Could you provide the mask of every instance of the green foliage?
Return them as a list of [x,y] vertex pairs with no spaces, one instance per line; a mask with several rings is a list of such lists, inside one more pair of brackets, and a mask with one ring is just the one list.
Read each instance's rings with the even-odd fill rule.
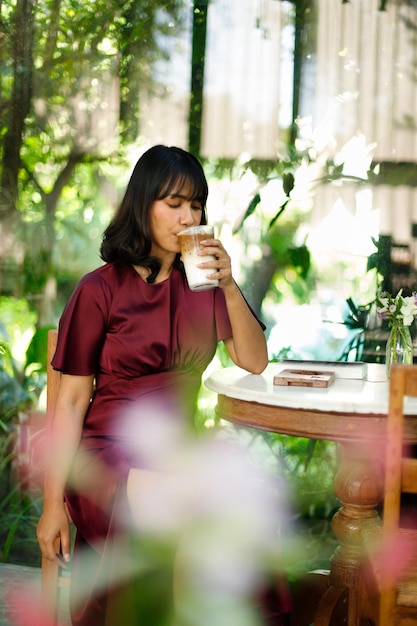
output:
[[311,263],[311,257],[310,252],[306,245],[302,245],[297,247],[293,246],[289,247],[288,252],[291,265],[297,270],[299,275],[302,279],[306,280],[307,278]]
[[[282,300],[284,292],[288,292],[300,302],[304,302],[309,292],[308,278],[311,265],[310,253],[305,243],[297,244],[294,240],[304,215],[291,196],[295,186],[297,170],[307,157],[301,154],[297,154],[289,148],[285,159],[269,160],[247,159],[247,161],[226,159],[208,159],[204,165],[209,178],[237,180],[249,173],[257,180],[256,188],[241,219],[234,228],[234,234],[238,235],[246,253],[241,256],[241,266],[244,277],[240,283],[243,291],[250,301],[256,313],[261,314],[262,304],[267,294],[277,302]],[[270,199],[271,187],[276,195],[276,208],[267,205],[272,204]],[[248,252],[256,247],[263,252],[256,258]],[[270,186],[263,198],[263,192]]]
[[[290,201],[290,195],[295,183],[294,170],[297,166],[297,162],[283,161],[279,160],[275,162],[271,161],[258,161],[252,159],[242,165],[242,173],[250,169],[259,179],[261,186],[265,185],[270,181],[276,178],[282,181],[282,189],[285,195],[286,199],[277,209],[275,214],[269,222],[269,228],[271,229],[282,214]],[[235,229],[235,233],[241,231],[245,222],[255,211],[261,203],[261,196],[258,191],[251,200],[241,221]]]
[[30,394],[25,387],[25,384],[13,358],[8,344],[0,340],[0,426],[7,433],[7,422],[14,417],[25,407],[30,404],[32,399]]
[[248,445],[255,459],[261,464],[284,477],[291,488],[292,502],[296,516],[305,519],[316,517],[321,518],[327,518],[337,507],[337,499],[334,493],[333,479],[337,468],[336,445],[332,443],[282,435],[263,431],[251,431],[247,435]]
[[22,492],[19,484],[7,484],[4,472],[0,479],[0,517],[1,521],[0,536],[0,562],[9,562],[17,564],[40,566],[40,553],[36,538],[36,528],[41,510],[41,496],[32,497]]
[[[172,46],[172,36],[182,31],[183,11],[189,9],[185,0],[168,0],[163,7],[155,0],[137,2],[132,0],[83,2],[76,0],[42,0],[31,4],[29,14],[24,17],[22,3],[6,0],[0,6],[0,107],[3,112],[0,131],[0,183],[4,220],[10,235],[19,244],[7,251],[11,258],[17,249],[24,260],[18,282],[7,280],[8,292],[19,295],[41,294],[47,290],[48,281],[63,270],[72,271],[68,259],[73,259],[73,277],[97,264],[96,244],[103,230],[102,223],[114,206],[120,184],[117,179],[111,187],[108,165],[110,160],[116,171],[125,145],[138,138],[139,90],[153,85],[152,65],[156,60],[167,57]],[[13,106],[21,73],[27,76],[24,107]],[[15,26],[23,21],[28,26],[26,35]],[[12,156],[5,162],[7,146]],[[74,246],[61,246],[62,240]],[[40,319],[42,324],[53,321]],[[56,253],[56,241],[61,245]],[[39,301],[33,300],[35,310]]]
[[261,242],[264,262],[267,258],[266,252],[269,248],[269,263],[271,267],[271,278],[264,295],[271,297],[278,303],[290,297],[301,303],[308,299],[311,287],[310,279],[311,259],[310,251],[305,244],[295,245],[294,240],[295,234],[299,226],[301,218],[296,211],[284,216],[265,232]]
[[[105,70],[119,71],[119,63],[122,67],[135,57],[137,71],[144,80],[148,79],[147,66],[157,58],[164,54],[159,38],[176,32],[184,2],[180,0],[169,0],[164,3],[163,12],[159,3],[154,0],[145,0],[138,2],[131,0],[97,0],[93,3],[74,0],[63,0],[58,4],[45,0],[38,2],[37,23],[37,47],[35,53],[35,63],[42,81],[41,87],[46,95],[52,95],[64,103],[65,93],[72,93],[79,85],[88,86],[84,78],[97,76],[101,79]],[[48,78],[59,82],[55,87]],[[137,83],[130,88],[137,89]],[[59,87],[64,86],[64,92]]]
[[15,435],[15,429],[21,420],[21,415],[36,406],[39,396],[46,383],[46,334],[48,329],[34,330],[35,316],[29,310],[26,300],[2,297],[0,301],[0,318],[2,322],[0,326],[0,463],[1,473],[4,474],[9,466],[13,457],[11,448]]
[[35,330],[36,315],[30,311],[27,300],[2,297],[0,301],[0,484],[0,561],[34,565],[39,565],[39,551],[36,544],[36,527],[41,507],[39,494],[25,493],[21,480],[14,469],[25,460],[19,457],[18,436],[26,419],[25,413],[36,406],[40,394],[46,384],[46,340],[47,328]]
[[243,217],[242,223],[240,225],[235,231],[236,232],[240,229],[243,222],[254,213],[261,201],[261,197],[259,193],[256,193],[250,202]]
[[337,542],[331,527],[331,520],[340,505],[334,493],[334,478],[337,468],[336,444],[329,442],[312,440],[269,433],[259,434],[267,444],[272,454],[277,460],[278,471],[286,480],[292,500],[292,518],[291,525],[299,543],[299,550],[295,552],[287,565],[289,579],[297,578],[297,575],[318,568],[328,568],[330,557],[336,548]]
[[388,275],[391,264],[390,258],[391,248],[391,237],[383,237],[377,240],[372,237],[372,241],[376,248],[376,252],[369,255],[367,263],[367,271],[374,269],[384,277]]
[[20,412],[35,405],[46,381],[46,335],[47,329],[40,329],[35,332],[35,315],[30,312],[27,300],[2,297],[0,301],[0,361],[0,422],[3,426],[3,430],[7,430],[6,425],[16,419]]

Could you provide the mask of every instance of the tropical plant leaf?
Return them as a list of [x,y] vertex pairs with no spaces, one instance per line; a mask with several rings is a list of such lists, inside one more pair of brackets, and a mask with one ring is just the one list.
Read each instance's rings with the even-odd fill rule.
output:
[[238,226],[234,229],[234,233],[238,232],[247,218],[254,213],[254,212],[256,208],[259,204],[261,200],[260,194],[258,193],[257,192],[250,202],[242,219]]
[[46,326],[36,329],[36,330],[26,351],[26,367],[30,364],[39,362],[41,371],[46,372],[47,364],[47,349],[46,351],[48,331],[53,327],[51,326]]
[[290,247],[288,252],[292,265],[297,269],[300,276],[304,279],[306,279],[310,268],[311,262],[311,257],[309,249],[304,245],[296,247]]
[[278,211],[275,215],[271,220],[269,224],[268,228],[271,229],[275,223],[284,211],[289,201],[289,199],[288,199],[281,205]]
[[291,172],[289,173],[284,173],[282,177],[284,194],[285,193],[288,197],[289,196],[294,187],[294,184],[295,180],[294,176]]

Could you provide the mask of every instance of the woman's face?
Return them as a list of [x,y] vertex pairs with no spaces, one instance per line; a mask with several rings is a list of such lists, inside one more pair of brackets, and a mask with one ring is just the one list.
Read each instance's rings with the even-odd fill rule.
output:
[[179,190],[175,190],[168,196],[162,199],[155,200],[151,207],[150,214],[150,228],[152,240],[152,246],[151,255],[161,258],[170,253],[174,255],[180,252],[180,248],[177,234],[182,230],[191,226],[200,225],[203,213],[203,208],[199,200],[189,200],[186,187]]

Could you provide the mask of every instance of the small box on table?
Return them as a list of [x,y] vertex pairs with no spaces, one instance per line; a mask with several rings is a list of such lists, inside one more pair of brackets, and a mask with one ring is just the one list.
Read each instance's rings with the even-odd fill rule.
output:
[[273,383],[274,385],[285,386],[301,386],[317,388],[326,388],[335,380],[335,373],[330,371],[298,370],[288,369],[284,369],[274,376]]
[[367,363],[361,362],[328,361],[320,360],[316,361],[312,360],[305,360],[287,359],[277,363],[277,374],[281,373],[278,368],[279,366],[281,369],[289,368],[293,371],[300,371],[298,370],[309,371],[334,372],[336,378],[358,379],[359,380],[365,379],[367,375]]

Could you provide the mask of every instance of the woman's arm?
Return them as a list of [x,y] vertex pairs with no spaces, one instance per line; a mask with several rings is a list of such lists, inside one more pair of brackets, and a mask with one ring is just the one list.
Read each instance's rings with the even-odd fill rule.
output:
[[54,561],[57,557],[54,550],[54,540],[60,536],[64,560],[69,561],[70,547],[70,536],[69,523],[64,504],[64,494],[71,465],[80,442],[84,418],[91,398],[93,387],[93,376],[75,376],[62,374],[61,378],[58,396],[54,414],[47,428],[46,441],[47,456],[45,469],[43,514],[40,519],[37,530],[37,537],[43,556]]
[[240,367],[254,374],[259,374],[263,372],[268,363],[268,358],[266,340],[261,326],[253,315],[234,281],[231,285],[223,289],[230,322],[232,329],[232,336],[224,341],[227,349],[234,363]]
[[239,289],[233,279],[230,258],[220,241],[215,239],[200,242],[206,248],[198,254],[211,254],[216,257],[216,261],[209,261],[199,265],[203,268],[216,268],[215,272],[207,276],[219,280],[219,287],[223,289],[228,313],[232,329],[232,337],[225,340],[226,347],[234,363],[240,367],[254,374],[260,374],[268,364],[268,358],[266,340],[262,329],[250,310]]

